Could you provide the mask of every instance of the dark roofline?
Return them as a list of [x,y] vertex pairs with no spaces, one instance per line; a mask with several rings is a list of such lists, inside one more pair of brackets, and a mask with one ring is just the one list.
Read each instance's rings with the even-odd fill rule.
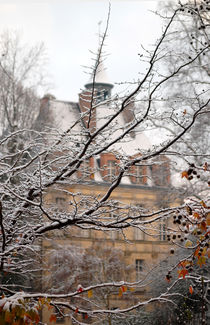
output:
[[[102,88],[107,88],[111,89],[115,86],[109,83],[107,83],[95,82],[94,84],[94,88],[101,87]],[[93,88],[93,82],[91,82],[86,84],[85,83],[85,87],[88,89],[89,89]]]

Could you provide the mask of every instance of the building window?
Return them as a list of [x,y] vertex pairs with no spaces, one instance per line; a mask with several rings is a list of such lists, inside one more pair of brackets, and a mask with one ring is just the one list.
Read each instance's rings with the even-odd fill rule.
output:
[[89,171],[90,165],[89,160],[84,160],[86,161],[83,161],[81,165],[81,170],[80,168],[82,176],[83,177],[88,177],[89,175]]
[[152,165],[152,174],[154,185],[159,186],[166,186],[170,184],[170,170],[169,163],[166,161],[161,161],[157,164]]
[[104,100],[106,100],[109,96],[109,92],[108,91],[104,91]]
[[62,197],[56,197],[55,200],[56,204],[59,205],[63,205],[66,201],[66,199]]
[[166,223],[161,221],[159,225],[159,240],[161,241],[165,241],[166,239]]
[[147,183],[147,166],[143,165],[140,165],[136,164],[138,165],[133,165],[130,169],[129,174],[130,172],[130,178],[132,183],[140,185],[146,185]]
[[[113,229],[107,232],[107,234],[108,238],[112,240],[116,240],[120,238],[120,233],[118,229]],[[117,210],[115,210],[111,212],[108,215],[108,219],[111,220],[118,220],[118,217]]]
[[136,165],[135,168],[135,183],[139,184],[143,184],[143,166]]
[[160,165],[158,169],[156,177],[156,181],[157,185],[162,186],[166,185],[168,184],[167,177],[168,172],[167,171],[167,167],[164,165]]
[[66,199],[63,197],[56,197],[55,199],[56,207],[59,212],[60,209],[60,211],[65,209],[66,207]]
[[97,91],[95,98],[96,96],[95,101],[96,105],[97,104],[101,102],[102,100],[103,102],[103,92],[101,91]]
[[109,97],[109,91],[107,90],[98,90],[96,94],[95,103],[97,104],[103,101],[108,99]]
[[140,229],[136,227],[134,229],[134,240],[144,240],[145,238],[145,233]]
[[119,173],[119,169],[118,167],[119,161],[113,153],[109,152],[105,153],[102,153],[100,157],[100,172],[103,179],[108,182],[112,182]]
[[116,174],[116,162],[112,160],[108,160],[107,165],[107,180],[111,182],[112,182],[113,179]]
[[119,240],[121,238],[120,235],[121,233],[117,230],[111,230],[113,231],[109,231],[109,238],[112,240]]
[[80,229],[79,232],[79,236],[85,238],[89,238],[90,236],[90,230],[88,229]]
[[118,237],[118,232],[115,230],[109,232],[109,236],[111,240],[116,240]]
[[140,280],[140,279],[142,276],[143,268],[144,260],[142,259],[136,259],[135,263],[136,271],[136,281]]
[[81,181],[89,180],[94,178],[94,173],[93,168],[94,170],[94,162],[93,158],[89,158],[91,159],[87,159],[82,162],[78,170],[78,177],[83,180]]

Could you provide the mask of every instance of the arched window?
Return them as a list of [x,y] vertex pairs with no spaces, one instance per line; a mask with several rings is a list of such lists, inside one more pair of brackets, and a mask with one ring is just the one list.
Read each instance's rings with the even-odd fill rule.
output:
[[137,184],[142,184],[143,186],[144,182],[144,167],[139,165],[136,165],[135,168],[135,172],[134,177],[135,175],[134,182]]
[[118,174],[119,172],[119,166],[118,168],[119,161],[114,154],[110,152],[101,154],[100,161],[100,171],[103,179],[108,182],[113,182],[113,181]]
[[[131,182],[134,184],[142,185],[146,185],[147,183],[147,166],[145,166],[141,163],[134,164],[136,165],[131,166],[129,173]],[[132,159],[132,160],[140,157],[142,155],[138,154],[130,158]]]
[[111,182],[112,182],[112,181],[116,175],[117,170],[116,161],[112,160],[108,160],[107,165],[107,180]]
[[93,173],[94,167],[94,159],[91,157],[90,159],[86,160],[83,161],[80,166],[78,172],[78,177],[82,180],[86,180],[86,181],[94,178],[94,171]]
[[151,167],[152,175],[153,182],[155,186],[166,186],[170,184],[170,169],[169,160],[167,157],[163,156],[162,155],[159,159],[155,161]]

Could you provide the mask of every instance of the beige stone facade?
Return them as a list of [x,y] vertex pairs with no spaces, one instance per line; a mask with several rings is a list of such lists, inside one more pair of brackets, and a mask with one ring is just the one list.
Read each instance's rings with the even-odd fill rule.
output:
[[[140,216],[130,227],[108,229],[95,226],[82,222],[52,233],[42,241],[43,261],[43,286],[48,286],[56,291],[57,287],[63,285],[62,291],[74,290],[79,285],[86,286],[95,283],[123,280],[132,283],[140,281],[151,267],[163,260],[170,250],[170,245],[167,239],[167,227],[171,221],[165,220],[145,225],[143,220]],[[123,167],[123,153],[125,153],[128,161],[142,156],[151,146],[146,136],[137,130],[137,132],[132,131],[126,139],[113,146],[111,150],[104,150],[100,154],[84,156],[79,167],[71,178],[64,183],[50,188],[44,198],[47,209],[53,208],[58,218],[73,218],[74,214],[80,215],[105,195]],[[143,161],[128,168],[119,185],[113,192],[102,208],[97,209],[98,220],[114,220],[130,213],[137,216],[156,209],[165,208],[176,205],[174,191],[170,184],[171,180],[169,159],[163,155],[156,160],[151,159],[146,165]],[[112,85],[105,81],[96,79],[93,95],[96,94],[96,99],[91,101],[92,83],[87,84],[85,91],[79,95],[79,103],[63,102],[50,97],[43,100],[38,120],[44,124],[54,126],[65,132],[71,125],[75,125],[75,135],[70,140],[75,152],[83,147],[86,131],[93,133],[106,121],[107,116],[113,113],[109,101],[111,94]],[[147,286],[137,287],[133,286],[129,292],[121,294],[115,291],[106,293],[106,299],[102,297],[96,301],[101,308],[118,308],[137,302],[140,298],[147,295]],[[124,124],[131,123],[134,118],[135,105],[131,102],[117,120],[119,127],[115,127],[115,132],[108,131],[99,140],[98,147],[109,137],[119,136]],[[70,318],[65,318],[57,321],[58,324],[71,324]],[[44,322],[48,322],[50,311],[45,311],[42,316]],[[109,269],[109,263],[111,256],[117,268]],[[90,150],[95,153],[95,141]],[[51,166],[54,171],[60,167],[57,163],[57,167]],[[80,318],[87,315],[73,315]],[[68,157],[68,144],[65,149]],[[92,322],[90,317],[85,322]],[[121,263],[122,267],[118,268],[117,264]],[[65,156],[65,151],[59,154]],[[92,103],[98,104],[93,108]],[[116,202],[120,202],[119,209]],[[55,254],[54,261],[51,257]],[[96,296],[90,299],[96,300]],[[77,266],[76,257],[79,261]],[[107,272],[103,271],[107,268]]]
[[[62,232],[54,232],[51,236],[42,242],[43,250],[47,259],[50,253],[52,246],[56,244],[63,247],[67,246],[72,248],[79,247],[91,253],[96,252],[101,249],[108,248],[112,251],[120,252],[123,263],[130,268],[121,280],[132,282],[140,280],[151,267],[166,257],[170,251],[170,245],[167,240],[166,231],[167,224],[158,221],[152,228],[143,226],[141,230],[135,227],[122,230],[104,231],[99,231],[91,229],[80,229],[73,226]],[[153,208],[156,209],[160,206],[160,200],[162,200],[161,204],[165,207],[175,203],[172,191],[167,187],[127,185],[120,185],[112,194],[110,200],[118,200],[126,205],[135,205],[140,208],[149,209]],[[63,192],[57,190],[52,188],[46,195],[45,200],[47,206],[56,205],[59,211],[71,211],[72,207],[72,193],[77,193],[76,198],[78,201],[78,209],[83,209],[79,202],[82,196],[88,197],[91,202],[91,197],[102,197],[105,193],[110,184],[106,183],[100,184],[90,180],[89,182],[83,184],[72,186],[63,185]],[[141,290],[137,289],[133,289],[127,296],[123,295],[121,297],[116,293],[110,295],[105,307],[114,308],[125,306],[129,303],[136,303],[141,296],[147,295],[147,287]],[[48,322],[50,311],[43,312],[43,321]],[[71,324],[70,319],[58,320],[58,324]],[[74,284],[75,285],[80,283],[79,277]],[[109,280],[105,278],[105,283]],[[71,270],[71,264],[68,269]],[[50,275],[48,270],[48,276]]]

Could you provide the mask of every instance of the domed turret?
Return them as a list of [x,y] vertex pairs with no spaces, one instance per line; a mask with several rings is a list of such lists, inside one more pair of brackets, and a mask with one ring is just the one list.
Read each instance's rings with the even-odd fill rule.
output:
[[93,74],[92,73],[90,80],[85,86],[86,89],[89,90],[93,89],[93,85],[94,86],[96,101],[99,102],[103,101],[107,99],[111,96],[111,89],[113,88],[113,84],[110,83],[107,76],[104,66],[102,61],[100,61],[98,66],[96,70],[95,79]]

